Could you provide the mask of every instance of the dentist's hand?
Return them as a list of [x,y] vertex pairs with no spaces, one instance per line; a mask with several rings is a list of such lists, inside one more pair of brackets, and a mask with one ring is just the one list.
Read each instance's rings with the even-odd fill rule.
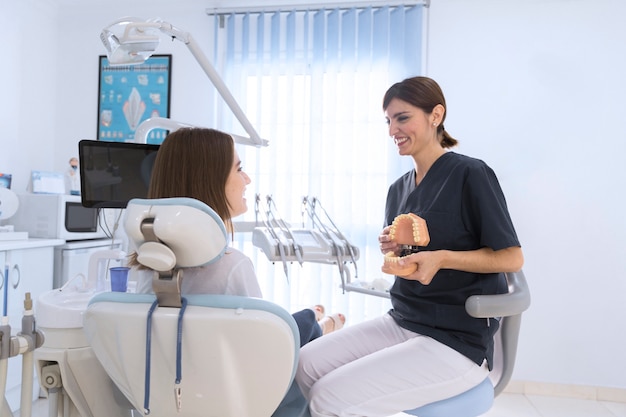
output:
[[384,255],[390,252],[394,252],[397,256],[398,252],[398,244],[390,239],[389,233],[391,226],[386,226],[382,231],[378,239],[381,252]]
[[396,242],[391,240],[390,233],[391,226],[385,227],[379,236],[380,249],[385,258],[381,269],[382,273],[399,276],[404,276],[413,273],[415,270],[416,265],[408,264],[402,267],[399,263],[400,245]]
[[401,277],[405,279],[418,281],[424,285],[429,285],[437,272],[441,269],[442,259],[442,251],[421,251],[416,253],[408,255],[399,259],[398,263],[400,267],[409,266],[407,265],[416,264],[417,269],[414,273]]

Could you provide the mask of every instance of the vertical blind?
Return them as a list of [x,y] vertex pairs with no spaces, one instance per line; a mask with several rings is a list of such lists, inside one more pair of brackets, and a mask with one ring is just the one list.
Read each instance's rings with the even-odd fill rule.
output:
[[[253,181],[248,187],[248,213],[235,220],[256,221],[254,195],[271,195],[282,217],[294,227],[301,226],[303,196],[316,197],[341,232],[359,249],[360,255],[355,267],[349,264],[353,280],[368,282],[383,278],[389,282],[394,278],[381,273],[382,258],[377,239],[382,227],[386,194],[389,184],[411,167],[411,161],[400,157],[389,138],[381,105],[384,92],[393,83],[422,72],[422,5],[339,9],[299,10],[238,13],[216,16],[215,62],[226,83],[261,137],[270,141],[268,148],[237,147],[245,170]],[[253,259],[265,298],[270,299],[292,311],[319,303],[324,304],[328,312],[344,312],[350,324],[387,312],[390,305],[387,299],[351,292],[342,293],[338,266],[316,263],[288,264],[288,277],[280,263],[272,264],[259,249],[253,247],[249,233],[236,235],[235,244]],[[220,109],[218,125],[226,131],[238,132],[241,128],[231,113]]]

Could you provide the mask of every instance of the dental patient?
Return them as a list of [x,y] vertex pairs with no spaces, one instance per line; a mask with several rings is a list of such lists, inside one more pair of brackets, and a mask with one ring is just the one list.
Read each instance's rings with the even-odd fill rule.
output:
[[[205,128],[183,128],[169,134],[159,148],[152,173],[148,194],[148,198],[190,197],[203,202],[213,209],[222,219],[228,231],[233,232],[233,224],[231,219],[248,211],[244,195],[246,186],[252,181],[243,170],[231,136],[217,130]],[[185,268],[181,290],[182,294],[216,294],[233,295],[262,298],[262,294],[251,259],[235,248],[228,247],[224,255],[216,262],[201,267]],[[292,314],[300,330],[300,347],[323,335],[342,328],[346,319],[344,315],[339,313],[326,317],[323,305],[316,305]],[[152,293],[152,272],[144,268],[136,261],[136,254],[132,254],[128,263],[136,272],[138,293]]]

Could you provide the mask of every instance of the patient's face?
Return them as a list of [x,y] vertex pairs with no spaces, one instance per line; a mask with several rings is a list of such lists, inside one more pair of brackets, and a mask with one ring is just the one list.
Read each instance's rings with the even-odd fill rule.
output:
[[226,182],[225,191],[229,205],[231,218],[235,217],[244,213],[247,211],[247,203],[245,197],[245,188],[251,181],[247,174],[243,170],[241,166],[241,162],[237,153],[235,151],[233,164],[228,178]]

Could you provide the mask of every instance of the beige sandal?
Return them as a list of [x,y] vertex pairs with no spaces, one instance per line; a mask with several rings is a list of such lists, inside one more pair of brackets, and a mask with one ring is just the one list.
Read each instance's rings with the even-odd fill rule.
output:
[[322,330],[322,334],[325,335],[332,332],[340,329],[344,326],[346,319],[345,314],[337,313],[330,316],[326,316],[319,321],[319,324]]

